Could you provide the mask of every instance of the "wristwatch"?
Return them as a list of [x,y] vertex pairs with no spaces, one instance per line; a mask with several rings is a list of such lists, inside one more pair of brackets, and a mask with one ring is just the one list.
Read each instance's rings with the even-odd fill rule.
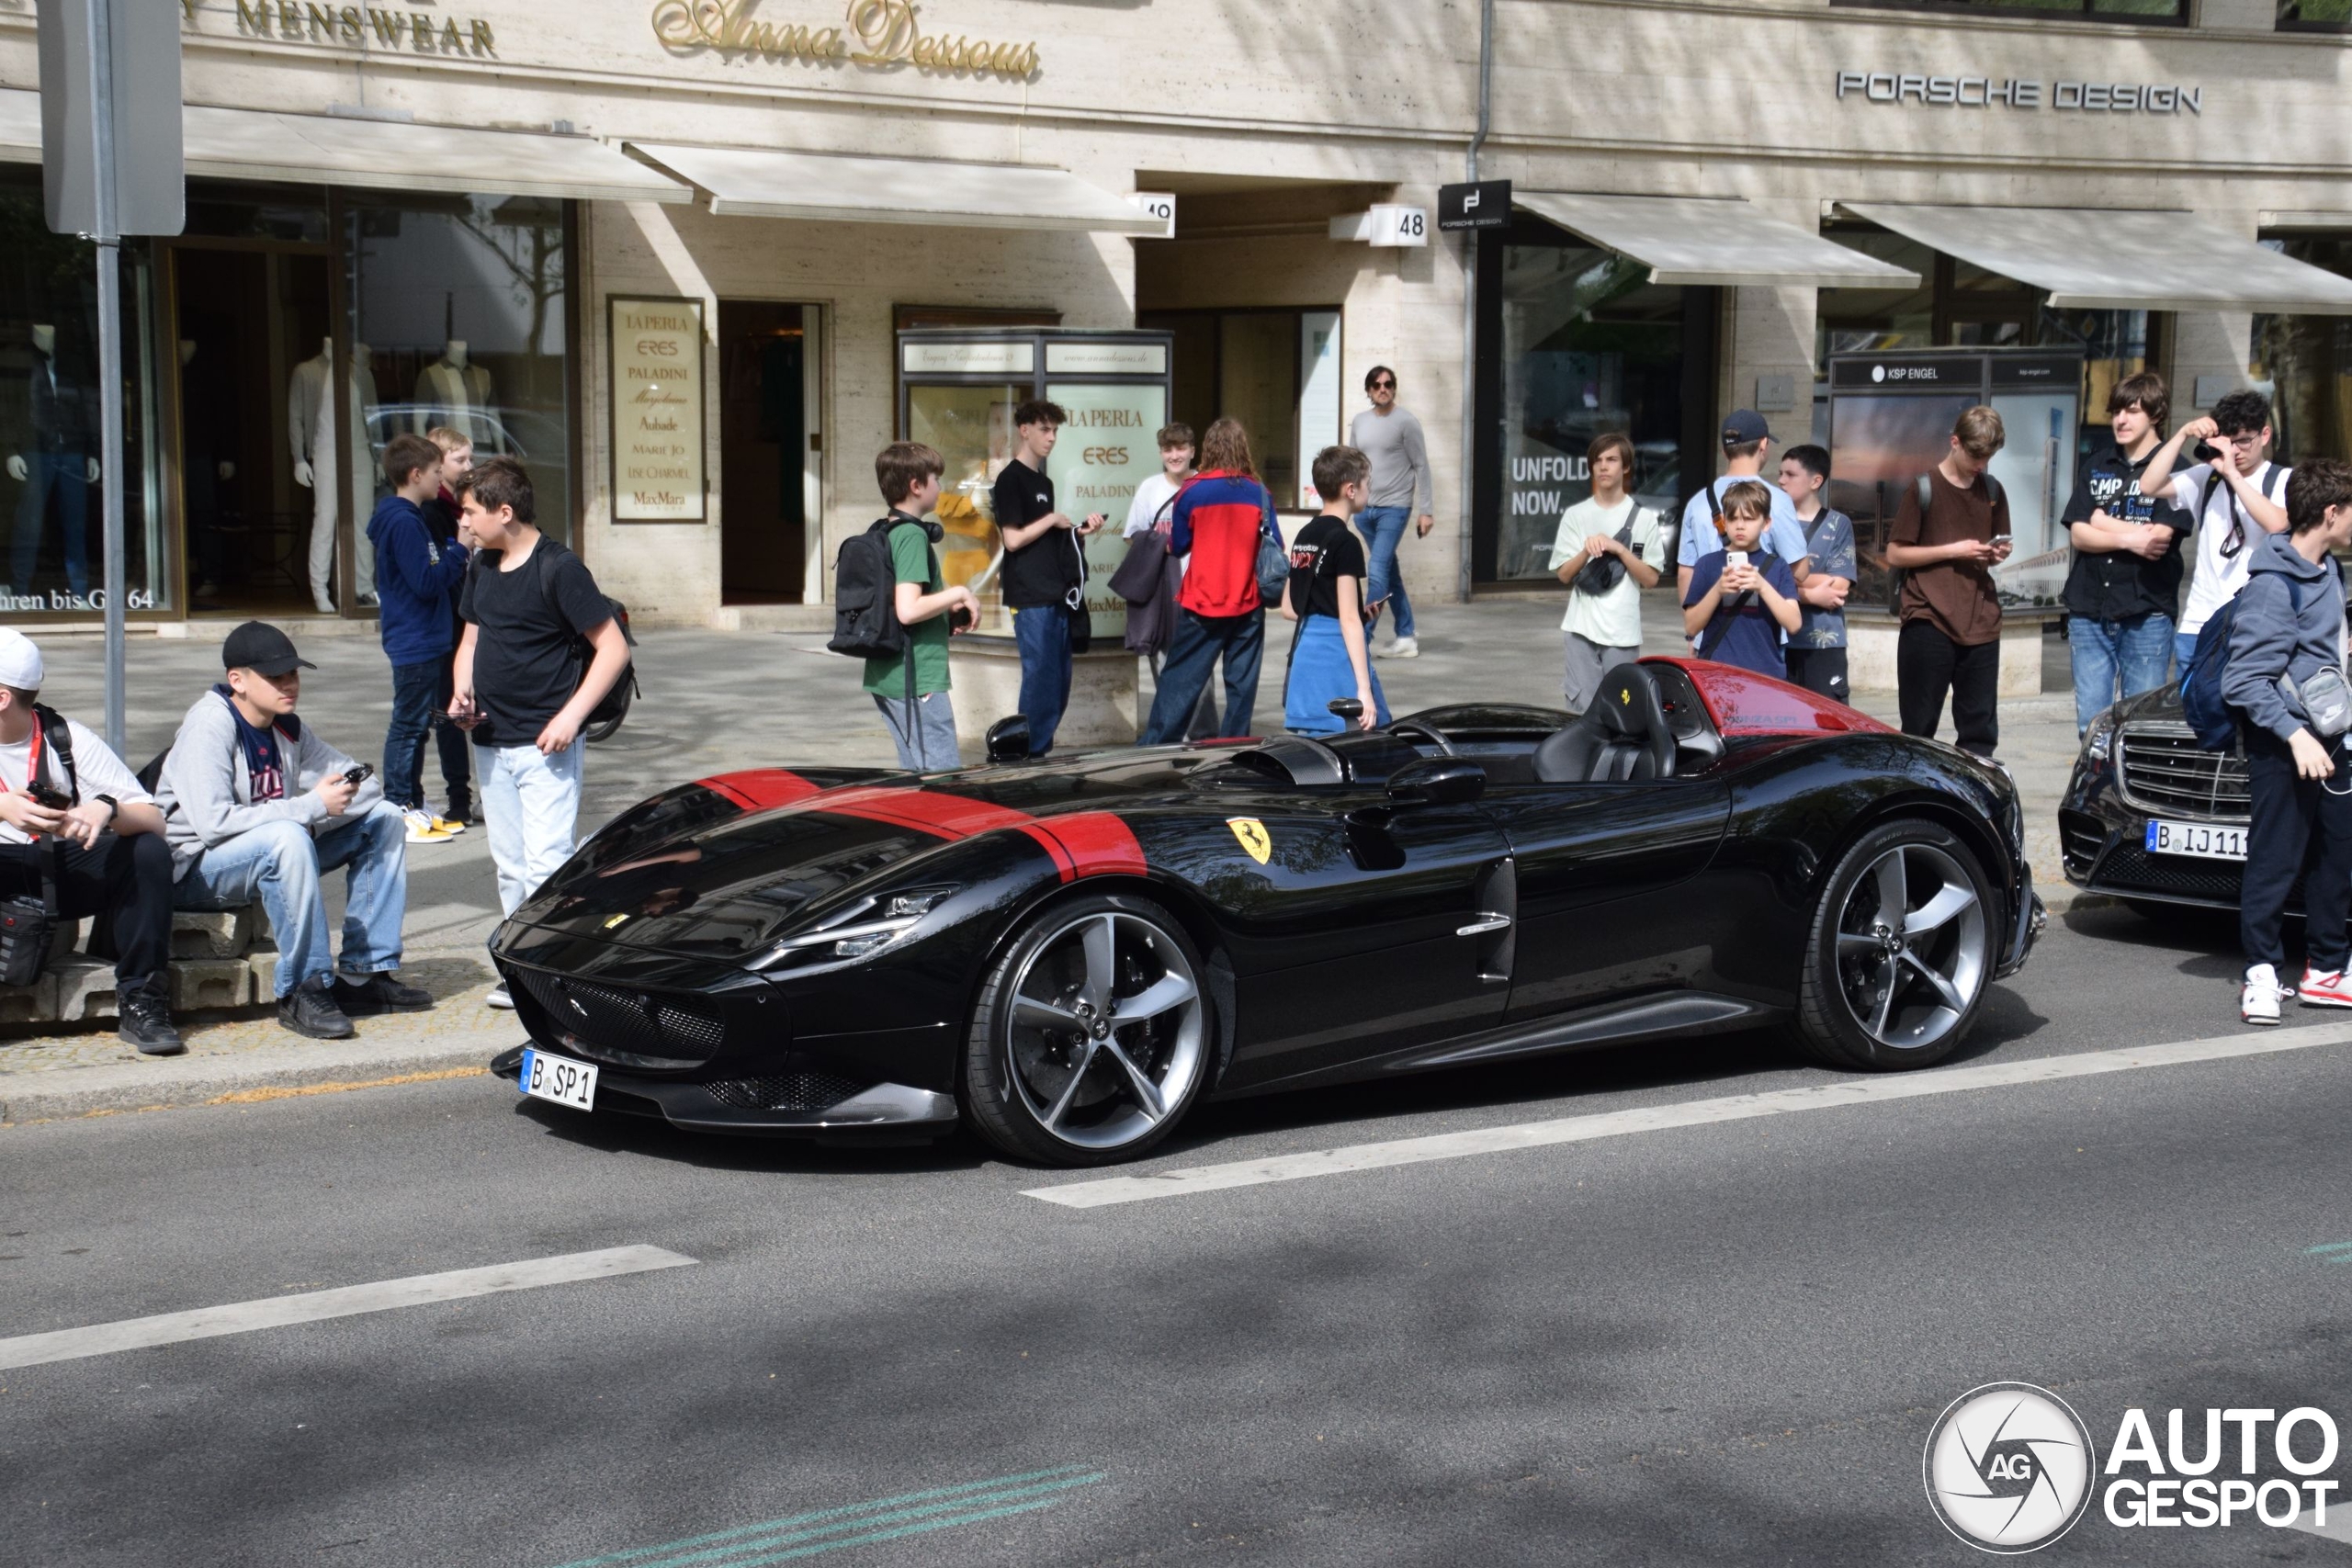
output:
[[95,794],[93,798],[108,806],[110,812],[110,821],[119,814],[120,806],[116,797],[104,794]]

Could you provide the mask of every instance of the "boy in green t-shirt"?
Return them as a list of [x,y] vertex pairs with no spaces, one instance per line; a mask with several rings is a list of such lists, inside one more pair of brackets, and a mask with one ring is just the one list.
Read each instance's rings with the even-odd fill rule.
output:
[[[888,534],[894,565],[896,614],[907,631],[906,649],[897,657],[866,659],[863,686],[874,697],[892,734],[901,766],[910,771],[937,771],[961,765],[950,695],[948,646],[951,636],[977,623],[978,602],[967,586],[944,587],[933,547],[941,534],[939,525],[921,520],[937,505],[944,460],[929,446],[901,442],[885,447],[876,460],[876,478],[892,520],[904,522]],[[913,702],[908,701],[907,660],[913,660]]]

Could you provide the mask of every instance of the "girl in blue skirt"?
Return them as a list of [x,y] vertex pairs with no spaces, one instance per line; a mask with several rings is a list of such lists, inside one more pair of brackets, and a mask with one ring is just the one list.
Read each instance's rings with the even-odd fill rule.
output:
[[1323,502],[1322,512],[1300,532],[1291,546],[1291,572],[1280,604],[1283,616],[1297,623],[1285,685],[1285,728],[1306,735],[1340,733],[1348,723],[1329,711],[1332,700],[1352,697],[1363,705],[1356,727],[1367,730],[1389,721],[1390,714],[1368,656],[1368,637],[1380,606],[1363,604],[1367,566],[1363,544],[1349,522],[1369,503],[1371,465],[1363,451],[1336,445],[1318,452],[1311,468],[1313,482]]

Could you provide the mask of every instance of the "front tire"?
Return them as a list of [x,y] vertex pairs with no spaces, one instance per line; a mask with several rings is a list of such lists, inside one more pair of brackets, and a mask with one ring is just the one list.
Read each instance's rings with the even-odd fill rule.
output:
[[1135,1158],[1167,1137],[1198,1095],[1208,1075],[1214,1022],[1202,959],[1180,923],[1155,901],[1116,893],[1056,902],[1030,917],[983,983],[967,1040],[963,1074],[967,1119],[987,1141],[1014,1157],[1061,1166],[1093,1166]]
[[1811,920],[1793,1035],[1807,1053],[1834,1066],[1900,1071],[1930,1066],[1948,1057],[1963,1042],[1979,1011],[1995,966],[1995,894],[1974,854],[1953,833],[1932,822],[1904,818],[1871,829],[1848,850],[1826,883]]

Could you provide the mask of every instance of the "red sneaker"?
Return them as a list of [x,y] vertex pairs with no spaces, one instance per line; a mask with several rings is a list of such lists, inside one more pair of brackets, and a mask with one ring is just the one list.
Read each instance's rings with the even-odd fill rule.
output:
[[2352,981],[2347,981],[2345,972],[2321,973],[2308,966],[2297,991],[2301,1004],[2309,1007],[2352,1008]]

